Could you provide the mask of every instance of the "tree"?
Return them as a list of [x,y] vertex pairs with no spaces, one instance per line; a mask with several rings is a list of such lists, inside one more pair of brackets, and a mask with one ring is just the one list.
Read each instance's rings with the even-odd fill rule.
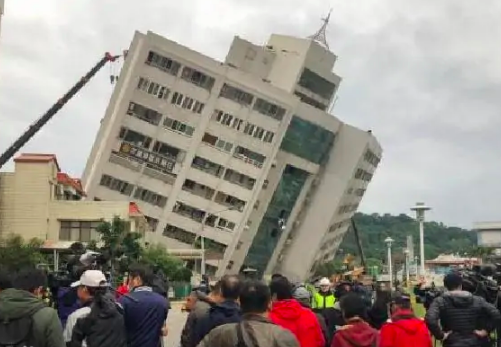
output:
[[46,262],[46,258],[40,251],[43,241],[36,239],[32,239],[26,242],[20,235],[10,235],[5,238],[0,238],[0,266],[4,267],[8,270],[14,272],[18,271],[20,268],[32,266]]
[[190,270],[185,268],[182,260],[173,256],[169,255],[167,250],[164,246],[157,244],[153,245],[150,245],[144,249],[142,255],[141,262],[151,266],[155,266],[159,268],[170,280],[175,281],[189,281],[192,275]]
[[[383,239],[389,236],[395,240],[393,246],[394,254],[399,253],[406,247],[407,237],[409,234],[413,237],[416,253],[418,252],[419,246],[419,229],[417,221],[404,213],[397,216],[388,214],[381,215],[376,213],[370,215],[361,213],[356,213],[354,217],[355,223],[359,231],[361,241],[365,254],[366,258],[382,259],[386,259],[387,249]],[[425,231],[424,235],[425,251],[425,255],[426,259],[432,259],[443,253],[460,253],[472,248],[476,243],[476,234],[474,231],[462,229],[457,227],[451,227],[438,222],[425,222],[424,227]],[[358,251],[355,239],[352,231],[349,231],[340,246],[346,253],[358,255]]]
[[334,261],[322,264],[318,266],[315,272],[315,278],[316,276],[323,277],[331,277],[332,275],[341,273],[345,271],[343,262],[339,260],[334,260]]
[[127,266],[130,262],[138,260],[141,255],[142,247],[139,241],[142,236],[138,233],[130,231],[130,223],[121,219],[120,217],[115,216],[111,222],[105,221],[98,226],[96,230],[99,235],[102,246],[98,250],[110,259],[110,266],[113,273],[115,269],[119,269]]

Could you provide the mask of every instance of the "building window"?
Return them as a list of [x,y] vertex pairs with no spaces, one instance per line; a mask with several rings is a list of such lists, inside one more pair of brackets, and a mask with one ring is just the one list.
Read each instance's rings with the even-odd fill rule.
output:
[[300,101],[304,103],[314,107],[323,111],[324,111],[327,109],[327,105],[323,104],[322,103],[317,101],[312,98],[305,95],[304,94],[297,91],[295,91],[294,94],[300,98]]
[[169,130],[184,134],[191,137],[193,135],[194,131],[194,127],[188,125],[179,121],[166,117],[163,123],[164,127]]
[[211,92],[213,85],[214,87],[215,79],[207,75],[199,71],[189,67],[185,66],[182,72],[181,78],[187,81],[205,89]]
[[133,185],[129,183],[105,174],[101,176],[100,185],[104,186],[111,190],[116,191],[124,195],[129,196],[132,192],[134,185]]
[[220,149],[224,151],[230,153],[233,148],[233,144],[227,141],[226,141],[219,139],[218,139],[215,145],[215,147]]
[[225,172],[224,176],[224,180],[243,187],[247,189],[252,190],[254,186],[256,181],[252,178],[246,175],[240,173],[231,169],[227,169]]
[[138,147],[141,147],[147,149],[151,146],[152,138],[144,135],[140,133],[124,127],[122,127],[120,131],[119,138],[123,139],[123,141],[127,142],[134,145]]
[[263,99],[258,98],[255,103],[253,109],[258,112],[262,114],[270,117],[280,121],[282,120],[285,114],[286,110],[283,108],[277,105],[267,101]]
[[364,156],[364,160],[368,162],[374,166],[375,167],[377,167],[381,159],[370,150],[367,150]]
[[180,150],[179,149],[164,143],[160,141],[156,141],[153,147],[153,152],[161,155],[165,157],[170,158],[173,160],[177,160],[178,155],[180,154]]
[[60,223],[59,240],[63,241],[88,242],[92,241],[92,237],[95,233],[97,228],[103,221],[79,221],[65,220],[61,220]]
[[260,127],[256,127],[256,130],[254,132],[253,137],[258,139],[261,140],[262,140],[265,133],[265,129],[264,129]]
[[201,223],[203,220],[206,214],[206,212],[202,210],[188,205],[180,202],[178,201],[175,205],[173,211],[173,212]]
[[175,91],[172,97],[171,102],[171,103],[178,106],[181,106],[183,102],[184,96],[183,94],[176,92]]
[[300,86],[325,99],[330,100],[334,93],[337,86],[333,83],[328,81],[322,77],[310,70],[305,68],[298,82]]
[[373,175],[362,169],[357,169],[356,173],[355,174],[355,178],[358,179],[368,182],[372,180]]
[[134,194],[135,198],[148,203],[162,208],[166,205],[167,201],[167,197],[161,195],[138,186]]
[[149,51],[147,59],[146,64],[153,66],[174,76],[177,76],[178,73],[181,66],[182,65],[178,62],[152,51]]
[[218,164],[204,158],[196,156],[193,160],[191,165],[192,167],[217,177],[220,177],[224,170],[224,167]]
[[313,123],[302,119],[296,116],[293,116],[281,144],[281,149],[287,152],[314,163],[319,164],[325,163],[328,159],[334,142],[334,133],[333,133],[322,127]]
[[256,126],[250,123],[246,123],[244,130],[244,133],[248,135],[252,136],[253,132],[254,133]]
[[221,229],[234,230],[235,226],[236,226],[234,222],[229,221],[223,218],[219,218],[219,220],[217,224],[217,228]]
[[141,90],[147,93],[160,99],[167,99],[170,92],[168,88],[157,83],[153,82],[146,78],[140,77],[138,84],[137,89]]
[[264,162],[266,158],[266,157],[258,153],[243,147],[239,146],[238,146],[235,151],[234,156],[235,157],[244,161],[257,167],[262,168]]
[[366,190],[367,189],[357,189],[355,192],[356,195],[362,197],[364,194]]
[[148,108],[139,104],[133,103],[135,102],[130,102],[127,114],[149,123],[156,126],[160,123],[162,116],[159,112]]
[[185,230],[170,224],[167,224],[163,232],[163,235],[167,237],[172,238],[184,243],[188,244],[192,244],[195,242],[196,238],[195,234],[189,232]]
[[241,211],[243,210],[246,204],[246,202],[228,194],[226,194],[222,192],[217,192],[216,196],[214,201],[219,204],[223,205],[236,210]]
[[224,84],[220,92],[220,97],[226,98],[240,104],[244,105],[249,106],[252,104],[254,97],[253,95],[238,88],[231,86],[227,84]]
[[265,135],[264,136],[263,141],[268,143],[272,143],[274,138],[274,133],[270,131],[266,131]]
[[191,193],[198,196],[202,197],[206,199],[211,200],[215,193],[215,190],[207,186],[188,179],[186,179],[183,185],[182,189]]
[[205,104],[198,101],[190,97],[185,96],[182,94],[178,92],[174,92],[171,101],[172,104],[193,112],[194,113],[201,114],[204,108]]

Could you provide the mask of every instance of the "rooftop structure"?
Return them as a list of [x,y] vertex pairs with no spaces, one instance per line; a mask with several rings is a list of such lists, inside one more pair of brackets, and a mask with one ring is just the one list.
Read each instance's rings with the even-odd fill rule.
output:
[[119,79],[99,130],[82,178],[89,199],[112,200],[135,199],[155,230],[152,237],[172,250],[200,247],[200,236],[204,236],[206,248],[218,256],[207,261],[209,274],[237,273],[246,268],[255,269],[261,276],[280,271],[292,278],[303,279],[311,275],[321,263],[332,260],[381,158],[382,150],[373,133],[346,124],[327,112],[331,107],[342,79],[332,71],[337,57],[315,39],[273,34],[263,47],[235,36],[224,63],[220,62],[173,41],[150,32],[146,34],[136,32]]

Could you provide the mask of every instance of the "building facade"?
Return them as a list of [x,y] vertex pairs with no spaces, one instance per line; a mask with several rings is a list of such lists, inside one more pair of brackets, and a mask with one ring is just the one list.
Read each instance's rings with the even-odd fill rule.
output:
[[68,247],[76,241],[87,242],[93,239],[97,240],[98,236],[95,230],[103,220],[112,220],[115,215],[130,222],[131,230],[145,234],[148,225],[136,204],[128,201],[114,201],[98,202],[81,200],[85,195],[79,180],[72,178],[60,170],[56,157],[51,154],[23,154],[14,159],[15,165],[15,172],[0,172],[0,237],[5,237],[11,234],[17,234],[28,240],[34,238],[46,241],[51,244],[64,244]]
[[173,249],[197,247],[203,234],[205,247],[212,256],[207,262],[209,274],[237,273],[248,266],[263,275],[279,271],[295,278],[305,279],[323,262],[331,260],[381,158],[382,150],[372,133],[347,125],[328,113],[342,79],[332,72],[337,56],[313,40],[272,34],[266,46],[257,46],[236,36],[224,63],[150,32],[144,34],[136,32],[119,79],[100,127],[82,178],[89,199],[108,200],[136,199],[155,232],[151,237]]

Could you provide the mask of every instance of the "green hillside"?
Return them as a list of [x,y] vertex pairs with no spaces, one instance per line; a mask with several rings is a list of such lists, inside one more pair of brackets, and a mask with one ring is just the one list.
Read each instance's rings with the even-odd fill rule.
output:
[[[403,214],[396,216],[388,214],[381,215],[357,213],[355,216],[355,222],[360,235],[363,248],[367,259],[380,260],[386,258],[387,250],[384,240],[389,236],[395,240],[393,248],[395,254],[403,250],[406,246],[406,241],[407,235],[413,235],[415,254],[419,255],[419,230],[418,223],[412,218]],[[476,236],[475,232],[455,227],[448,227],[442,223],[432,222],[425,222],[425,259],[432,259],[442,253],[458,253],[462,254],[470,252],[476,247]],[[353,232],[351,229],[344,239],[340,247],[343,251],[340,253],[345,254],[358,255],[358,250]]]

